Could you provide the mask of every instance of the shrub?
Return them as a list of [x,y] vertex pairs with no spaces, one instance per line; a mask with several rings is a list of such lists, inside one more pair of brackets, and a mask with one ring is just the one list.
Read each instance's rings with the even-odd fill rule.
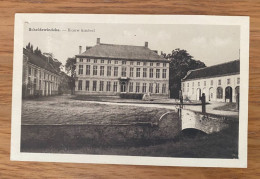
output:
[[121,95],[120,93],[120,98],[129,99],[142,99],[143,95],[144,94],[138,94],[126,93],[122,93]]

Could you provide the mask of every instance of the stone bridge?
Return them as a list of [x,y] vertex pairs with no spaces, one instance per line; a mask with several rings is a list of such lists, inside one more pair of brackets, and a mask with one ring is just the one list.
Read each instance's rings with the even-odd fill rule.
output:
[[207,115],[209,114],[204,115],[198,112],[194,112],[189,110],[182,109],[178,109],[179,119],[180,121],[181,119],[181,128],[182,130],[187,129],[196,129],[204,132],[208,134],[221,131],[223,129],[228,127],[228,125],[226,121],[226,118],[213,115]]

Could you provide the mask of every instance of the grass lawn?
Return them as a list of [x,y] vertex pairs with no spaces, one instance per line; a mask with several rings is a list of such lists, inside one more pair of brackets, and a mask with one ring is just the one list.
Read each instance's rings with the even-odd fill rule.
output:
[[226,103],[225,105],[218,107],[213,108],[214,110],[227,111],[232,111],[237,112],[238,111],[237,108],[236,103]]
[[146,107],[127,106],[100,104],[95,104],[77,100],[69,99],[68,97],[64,97],[56,96],[58,97],[47,98],[43,98],[35,100],[23,100],[22,109],[22,124],[87,124],[116,124],[120,123],[143,122],[154,122],[158,120],[162,114],[163,114],[172,110],[167,109]]

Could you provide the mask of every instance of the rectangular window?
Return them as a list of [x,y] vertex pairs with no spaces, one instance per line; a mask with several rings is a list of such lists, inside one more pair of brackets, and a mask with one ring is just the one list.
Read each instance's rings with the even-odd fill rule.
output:
[[122,67],[121,75],[122,77],[126,77],[126,67]]
[[85,89],[87,91],[89,91],[89,82],[90,81],[86,80]]
[[198,86],[200,86],[200,82],[198,82]]
[[97,63],[97,59],[94,59],[94,63]]
[[219,78],[218,83],[218,85],[221,85],[221,80]]
[[143,68],[143,77],[146,78],[147,76],[147,68]]
[[87,62],[90,62],[90,59],[87,59]]
[[108,64],[111,64],[111,60],[108,60]]
[[153,63],[151,61],[150,66],[153,66]]
[[166,63],[163,63],[163,67],[166,67]]
[[115,61],[115,64],[118,64],[118,61]]
[[114,75],[115,77],[118,76],[118,67],[114,67]]
[[122,61],[122,65],[125,65],[126,63],[126,61]]
[[143,62],[143,66],[146,66],[148,64],[145,62]]
[[140,62],[137,62],[137,65],[140,65]]
[[99,91],[103,91],[104,87],[104,81],[100,81]]
[[34,84],[33,87],[36,91],[36,86],[37,82],[35,78],[34,80]]
[[153,83],[149,83],[149,92],[152,93],[153,93]]
[[101,63],[104,63],[104,60],[102,58]]
[[211,87],[213,84],[213,80],[211,80]]
[[93,91],[96,91],[97,87],[97,81],[93,81]]
[[187,87],[189,87],[189,83],[187,83]]
[[192,84],[193,88],[194,86],[194,81]]
[[230,82],[230,79],[227,79],[227,83],[229,86]]
[[111,82],[109,81],[107,81],[106,91],[110,91],[111,86]]
[[34,72],[34,77],[38,76],[37,75],[37,69],[35,69]]
[[159,93],[159,83],[156,83],[156,86],[155,93]]
[[93,66],[93,75],[97,75],[97,66]]
[[44,79],[46,79],[46,73],[44,71]]
[[143,83],[142,92],[145,93],[146,93],[146,83]]
[[117,92],[117,86],[118,82],[114,82],[113,87],[113,91],[116,92]]
[[194,88],[192,88],[192,94],[194,94]]
[[78,90],[82,90],[82,80],[79,80],[78,83]]
[[237,78],[237,84],[240,84],[240,78]]
[[129,92],[133,92],[133,82],[130,82],[129,85]]
[[160,66],[160,63],[156,63],[156,66]]
[[162,93],[166,93],[166,84],[163,84],[162,89]]
[[100,76],[104,76],[104,66],[100,66]]
[[80,58],[80,62],[83,62],[83,58]]
[[156,69],[156,78],[160,78],[160,69]]
[[206,86],[206,81],[204,81],[204,86]]
[[149,71],[149,77],[152,78],[153,78],[153,69],[150,68]]
[[90,65],[86,65],[86,75],[90,75],[90,70],[91,66]]
[[167,69],[163,69],[162,78],[166,78]]
[[130,70],[130,77],[133,77],[133,73],[135,72],[133,72],[134,70],[135,69],[131,67]]
[[140,68],[135,69],[137,70],[136,73],[136,77],[140,77]]
[[111,66],[107,66],[107,76],[111,76],[111,71],[112,67]]
[[39,90],[41,90],[41,80],[39,80]]
[[31,78],[32,77],[28,76],[28,83],[31,83]]
[[79,65],[79,69],[78,74],[81,75],[83,74],[83,65]]
[[28,70],[28,74],[31,75],[31,67],[29,67]]
[[134,63],[135,62],[130,62],[130,65],[133,65]]
[[140,83],[138,82],[136,82],[136,92],[139,93],[140,91]]

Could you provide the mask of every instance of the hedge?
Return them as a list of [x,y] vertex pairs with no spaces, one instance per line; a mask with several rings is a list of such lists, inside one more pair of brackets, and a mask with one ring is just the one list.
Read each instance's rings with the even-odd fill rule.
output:
[[126,93],[122,93],[121,95],[120,93],[120,98],[129,99],[142,99],[143,95],[144,94],[138,94]]

